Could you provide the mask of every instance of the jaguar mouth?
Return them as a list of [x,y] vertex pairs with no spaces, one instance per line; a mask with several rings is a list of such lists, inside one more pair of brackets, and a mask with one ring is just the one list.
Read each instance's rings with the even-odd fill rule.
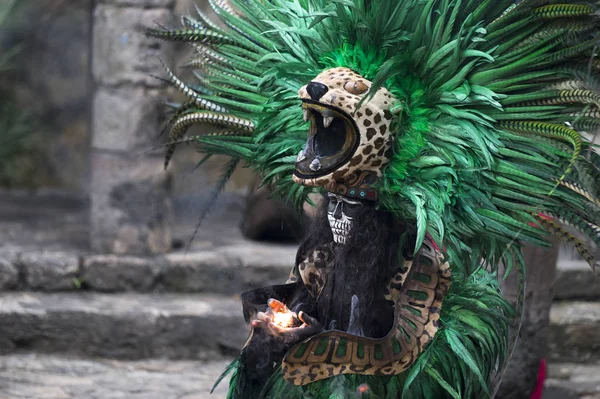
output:
[[302,178],[312,178],[328,174],[337,169],[342,165],[349,161],[359,145],[359,130],[351,116],[337,107],[310,100],[303,100],[302,108],[304,120],[310,123],[307,142],[305,147],[297,157],[295,176]]

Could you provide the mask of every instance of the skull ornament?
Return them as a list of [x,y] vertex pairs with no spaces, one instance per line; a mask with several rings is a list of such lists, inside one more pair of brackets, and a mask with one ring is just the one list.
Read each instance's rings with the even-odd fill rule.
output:
[[372,83],[350,69],[341,67],[326,70],[298,91],[303,103],[302,107],[304,119],[310,123],[306,147],[298,154],[294,176],[295,183],[308,186],[323,187],[328,191],[352,198],[376,200],[377,196],[372,186],[390,160],[393,137],[391,132],[392,116],[389,109],[397,101],[386,88],[379,89],[371,99],[358,106],[360,102],[368,93]]
[[339,244],[346,244],[348,238],[353,224],[353,220],[358,211],[363,206],[360,201],[351,200],[339,195],[330,193],[328,195],[329,199],[328,210],[328,218],[331,230],[333,234],[334,241]]

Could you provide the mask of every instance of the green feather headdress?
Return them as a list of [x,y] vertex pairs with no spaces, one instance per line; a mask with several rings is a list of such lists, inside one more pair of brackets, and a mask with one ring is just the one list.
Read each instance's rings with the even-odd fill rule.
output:
[[[495,270],[501,262],[510,270],[515,265],[522,267],[521,244],[547,245],[550,232],[569,240],[594,269],[597,265],[588,243],[600,244],[600,157],[584,133],[595,134],[600,128],[600,25],[598,1],[525,0],[516,5],[507,0],[295,0],[233,1],[208,0],[220,21],[217,25],[199,10],[196,18],[184,17],[181,30],[149,29],[146,34],[160,39],[190,43],[197,51],[188,65],[195,70],[196,81],[184,83],[168,69],[168,80],[188,97],[178,106],[171,121],[167,165],[178,142],[193,141],[206,156],[221,154],[231,156],[233,168],[242,160],[262,175],[275,193],[286,197],[300,207],[312,189],[292,183],[295,159],[306,140],[308,125],[303,119],[297,90],[325,69],[344,66],[373,81],[371,95],[384,86],[399,100],[392,108],[395,138],[393,155],[378,184],[379,206],[416,227],[418,247],[428,233],[447,253],[455,276],[468,280],[482,269]],[[194,124],[212,124],[223,128],[215,134],[184,138],[187,129]],[[433,380],[450,379],[419,363]],[[454,353],[461,352],[451,334],[444,337]],[[587,241],[578,239],[565,228],[576,229]],[[458,359],[469,370],[469,359]],[[503,333],[485,330],[491,336]],[[473,319],[471,325],[483,326]]]
[[[446,247],[453,265],[475,270],[481,258],[494,268],[502,259],[510,266],[516,259],[507,247],[523,242],[546,245],[547,235],[539,214],[548,215],[581,231],[596,243],[600,243],[600,158],[580,133],[600,129],[600,60],[596,55],[599,27],[597,4],[543,0],[529,0],[514,6],[510,1],[488,0],[356,0],[232,1],[233,8],[223,1],[209,0],[222,23],[217,25],[199,11],[199,18],[184,17],[181,30],[148,30],[148,34],[162,39],[189,42],[198,50],[190,64],[196,71],[197,82],[184,83],[169,71],[169,80],[190,99],[179,107],[173,117],[167,161],[190,125],[206,123],[224,127],[223,132],[191,138],[205,155],[222,154],[243,160],[262,174],[275,191],[301,206],[311,189],[293,184],[291,179],[295,158],[305,142],[307,130],[296,91],[327,67],[347,66],[373,82],[372,92],[385,85],[400,101],[393,109],[396,119],[395,153],[379,184],[380,206],[417,225],[420,243],[427,232]],[[590,249],[578,246],[591,263]]]

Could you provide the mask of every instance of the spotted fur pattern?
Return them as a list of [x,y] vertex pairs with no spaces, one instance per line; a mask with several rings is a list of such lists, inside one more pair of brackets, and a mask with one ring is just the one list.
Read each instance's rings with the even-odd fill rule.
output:
[[[299,184],[322,187],[332,182],[343,184],[345,179],[354,173],[370,171],[375,172],[379,178],[382,174],[382,170],[390,161],[393,136],[391,132],[392,115],[388,110],[396,101],[393,95],[385,88],[379,89],[373,98],[358,106],[359,102],[367,95],[368,91],[360,94],[353,94],[347,90],[356,85],[360,85],[370,89],[372,83],[348,68],[340,67],[326,70],[311,81],[327,85],[329,91],[318,101],[324,104],[333,106],[350,115],[358,127],[360,139],[360,144],[355,152],[348,162],[332,173],[313,179],[303,179],[294,175],[294,181]],[[304,99],[311,99],[305,86],[299,90],[299,98]]]
[[288,283],[292,283],[297,282],[300,277],[310,293],[312,297],[317,298],[320,294],[326,282],[326,277],[330,270],[331,266],[332,251],[330,247],[326,245],[306,254],[302,254],[302,261],[292,271],[288,280]]

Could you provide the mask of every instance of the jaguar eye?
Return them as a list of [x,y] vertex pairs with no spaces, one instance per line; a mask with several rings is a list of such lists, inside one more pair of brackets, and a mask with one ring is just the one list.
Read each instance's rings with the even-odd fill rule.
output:
[[357,95],[363,94],[367,92],[369,88],[368,87],[363,81],[349,81],[344,85],[344,89],[348,92],[352,94]]

